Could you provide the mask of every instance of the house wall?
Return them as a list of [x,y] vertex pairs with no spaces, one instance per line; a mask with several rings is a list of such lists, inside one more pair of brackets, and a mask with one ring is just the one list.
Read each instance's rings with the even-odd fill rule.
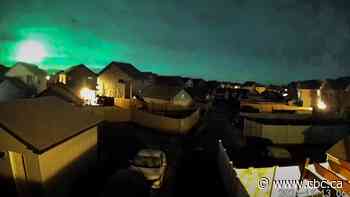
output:
[[[126,98],[130,97],[130,91],[129,93],[130,90],[136,92],[142,88],[142,81],[137,80],[128,75],[123,71],[116,67],[112,66],[109,69],[102,73],[98,76],[99,95],[104,96],[114,97],[121,98]],[[125,82],[128,82],[127,83],[126,87],[119,83],[119,79]],[[130,84],[131,88],[128,88],[128,84]],[[129,91],[126,91],[127,88]]]
[[28,97],[29,95],[27,91],[28,90],[21,89],[14,85],[10,82],[7,80],[6,80],[1,83],[0,84],[0,102],[10,101],[15,99],[24,98]]
[[317,90],[307,89],[300,89],[299,88],[298,93],[301,96],[299,97],[303,102],[303,107],[317,107],[318,98],[317,94]]
[[[35,88],[37,94],[38,93],[39,93],[47,88],[47,83],[46,76],[42,75],[43,76],[36,75],[28,70],[25,66],[19,65],[16,66],[11,68],[5,75],[5,76],[10,77],[14,77],[18,78],[26,84],[31,87]],[[32,78],[32,84],[31,82],[27,80],[27,76],[33,77]]]
[[258,86],[254,89],[260,94],[266,90],[266,87],[260,86]]
[[0,152],[4,152],[5,156],[2,158],[0,158],[0,191],[4,192],[5,194],[4,196],[7,196],[6,194],[16,194],[16,187],[13,175],[10,158],[10,151],[13,152],[25,152],[27,149],[24,145],[18,142],[15,138],[10,135],[4,130],[0,127]]
[[192,102],[192,98],[186,91],[182,90],[173,98],[173,103],[176,105],[178,105],[186,107],[191,105],[193,101]]
[[323,89],[322,92],[322,99],[327,106],[327,111],[335,112],[339,112],[342,113],[346,108],[350,106],[350,92],[347,92],[343,90],[325,89]]
[[72,188],[72,184],[82,175],[88,172],[89,168],[95,165],[97,161],[97,127],[94,127],[69,140],[39,155],[38,158],[44,191],[45,191],[45,196],[68,196],[68,194]]
[[97,79],[96,75],[92,73],[87,70],[78,68],[66,74],[66,83],[69,88],[78,96],[80,97],[80,93],[81,89],[85,87],[91,90],[96,90],[97,83]]

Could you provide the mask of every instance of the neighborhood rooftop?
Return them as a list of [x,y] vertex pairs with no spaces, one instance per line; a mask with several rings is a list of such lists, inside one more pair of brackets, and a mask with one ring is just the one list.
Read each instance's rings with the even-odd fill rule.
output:
[[146,97],[150,97],[155,98],[168,100],[172,98],[178,94],[182,89],[181,87],[173,86],[155,85],[147,87],[143,91],[143,96]]
[[118,68],[133,77],[138,78],[142,77],[143,74],[139,71],[136,67],[129,63],[119,62],[114,61],[109,64],[103,69],[101,70],[99,74],[103,73],[104,72],[109,69],[109,68],[113,66]]
[[3,103],[0,104],[0,126],[27,146],[37,152],[43,152],[47,149],[68,139],[76,135],[85,130],[94,126],[100,122],[99,118],[89,113],[84,113],[78,108],[55,97],[39,97],[41,98],[29,99],[21,99],[13,102]]

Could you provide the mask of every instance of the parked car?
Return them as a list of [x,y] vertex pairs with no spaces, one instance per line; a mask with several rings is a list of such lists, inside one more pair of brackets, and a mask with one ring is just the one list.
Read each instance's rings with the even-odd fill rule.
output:
[[148,149],[143,149],[139,151],[131,162],[131,165],[129,169],[141,172],[145,177],[151,184],[153,189],[158,189],[162,186],[164,178],[165,171],[167,166],[166,156],[164,152],[160,150]]

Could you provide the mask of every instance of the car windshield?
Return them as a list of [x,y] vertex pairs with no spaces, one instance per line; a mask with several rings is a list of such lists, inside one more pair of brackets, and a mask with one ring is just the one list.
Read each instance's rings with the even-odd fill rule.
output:
[[160,158],[156,157],[148,156],[136,156],[133,163],[134,163],[135,166],[150,168],[158,168],[162,165],[161,164]]

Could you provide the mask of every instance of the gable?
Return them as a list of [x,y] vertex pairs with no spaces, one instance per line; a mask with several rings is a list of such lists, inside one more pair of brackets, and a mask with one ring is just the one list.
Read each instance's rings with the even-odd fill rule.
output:
[[110,66],[104,71],[104,72],[99,75],[99,78],[107,79],[106,78],[113,80],[115,79],[116,81],[120,79],[127,80],[133,80],[132,76],[128,75],[128,73],[127,73],[116,66],[112,66],[114,65]]
[[119,62],[112,62],[104,68],[99,74],[101,76],[108,76],[112,74],[107,74],[109,73],[113,73],[112,75],[115,75],[125,79],[132,80],[136,80],[141,78],[142,77],[142,73],[135,67],[132,64]]
[[183,90],[179,91],[179,93],[175,95],[174,99],[177,100],[192,100],[192,98],[190,94],[186,91],[182,89]]
[[17,136],[32,149],[38,152],[45,150],[71,137],[79,134],[87,129],[97,125],[100,121],[99,117],[93,114],[85,113],[81,109],[59,99],[55,97],[39,97],[41,98],[16,100],[15,102],[2,103],[0,106],[0,126],[14,136]]
[[17,66],[11,68],[5,75],[5,76],[10,77],[17,77],[29,75],[33,75],[34,74],[30,72],[25,66],[21,65],[17,65]]

